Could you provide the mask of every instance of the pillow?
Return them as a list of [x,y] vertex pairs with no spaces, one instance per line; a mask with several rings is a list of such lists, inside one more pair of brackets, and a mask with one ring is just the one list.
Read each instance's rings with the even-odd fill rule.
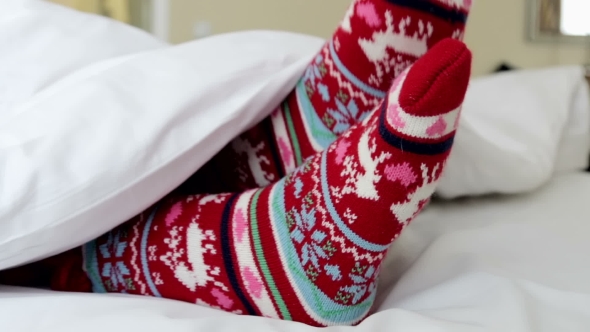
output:
[[116,21],[99,16],[81,13],[46,1],[32,0],[1,0],[0,5],[0,121],[18,105],[46,86],[72,72],[96,61],[146,50],[156,49],[166,44],[143,31]]
[[585,81],[574,88],[570,106],[569,115],[565,128],[563,129],[557,152],[555,166],[555,173],[561,174],[575,171],[586,170],[589,164],[590,148],[590,92],[587,82]]
[[260,32],[253,31],[216,36],[185,44],[100,62],[76,72],[43,90],[18,108],[4,121],[0,121],[0,252],[0,270],[45,257],[79,245],[98,236],[140,212],[171,191],[209,159],[235,136],[268,115],[290,91],[324,41],[318,38],[280,32]]
[[455,139],[455,145],[438,187],[438,195],[445,198],[496,193],[510,194],[531,191],[543,185],[553,174],[581,170],[587,166],[590,147],[590,105],[583,67],[578,66],[568,66],[534,70],[519,70],[473,79],[468,90],[464,104],[462,118]]

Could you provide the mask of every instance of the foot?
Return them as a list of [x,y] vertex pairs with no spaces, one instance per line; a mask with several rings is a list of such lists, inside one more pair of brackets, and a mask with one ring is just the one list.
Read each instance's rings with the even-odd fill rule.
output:
[[292,320],[318,326],[356,324],[367,315],[374,301],[381,262],[391,244],[428,201],[435,188],[451,148],[470,74],[471,54],[462,42],[449,39],[441,42],[395,81],[383,103],[365,120],[347,131],[324,151],[313,156],[287,177],[268,187],[239,194],[202,195],[170,198],[124,225],[84,246],[85,268],[96,292],[121,292],[162,297],[215,307],[229,312]]

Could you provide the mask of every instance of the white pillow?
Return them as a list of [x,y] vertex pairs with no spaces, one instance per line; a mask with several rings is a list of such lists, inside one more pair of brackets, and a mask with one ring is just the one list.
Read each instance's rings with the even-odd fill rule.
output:
[[575,85],[568,120],[562,134],[557,153],[555,163],[555,173],[561,174],[584,170],[588,169],[590,154],[590,90],[585,78],[583,83]]
[[520,193],[534,190],[548,181],[555,172],[565,172],[582,169],[587,166],[590,149],[590,105],[583,67],[578,66],[568,66],[536,70],[520,70],[471,80],[464,104],[462,117],[449,161],[438,187],[438,194],[444,198],[495,193]]
[[32,0],[0,0],[0,121],[15,107],[46,86],[67,74],[99,60],[154,49],[166,45],[142,30],[100,16],[81,13],[46,1]]
[[105,232],[140,212],[172,190],[209,159],[235,136],[268,115],[290,91],[323,42],[318,38],[280,32],[244,32],[224,35],[99,63],[79,71],[40,92],[20,107],[5,121],[0,121],[0,251],[0,269],[28,262],[77,246]]

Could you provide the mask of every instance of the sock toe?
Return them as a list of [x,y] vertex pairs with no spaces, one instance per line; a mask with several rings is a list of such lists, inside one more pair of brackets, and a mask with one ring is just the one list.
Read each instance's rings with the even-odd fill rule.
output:
[[408,72],[400,93],[399,104],[407,113],[419,116],[432,116],[450,112],[459,107],[462,103],[469,81],[472,55],[466,45],[460,41],[448,38],[438,43],[425,55],[414,64]]
[[382,131],[387,141],[403,150],[420,154],[437,154],[445,152],[451,148],[454,134],[458,124],[461,106],[469,83],[471,64],[471,53],[462,42],[447,38],[439,43],[395,81],[384,104],[384,111],[382,119],[385,126]]

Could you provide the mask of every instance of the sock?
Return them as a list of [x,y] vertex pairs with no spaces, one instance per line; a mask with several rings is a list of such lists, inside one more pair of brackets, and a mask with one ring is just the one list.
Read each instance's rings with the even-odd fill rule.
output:
[[257,315],[301,322],[316,326],[356,324],[367,315],[374,301],[380,264],[390,244],[425,205],[433,192],[451,148],[470,74],[471,54],[462,42],[449,39],[441,42],[395,81],[383,103],[367,118],[347,131],[324,151],[313,156],[288,176],[270,186],[237,194],[170,196],[139,216],[84,246],[84,268],[96,292],[118,292],[162,297],[206,305],[239,314]]
[[183,193],[205,193],[236,192],[268,185],[290,173],[308,157],[325,148],[351,126],[361,121],[382,101],[394,78],[441,40],[448,37],[462,39],[471,0],[355,0],[352,4],[340,26],[309,66],[295,88],[273,114],[231,142],[181,187]]

